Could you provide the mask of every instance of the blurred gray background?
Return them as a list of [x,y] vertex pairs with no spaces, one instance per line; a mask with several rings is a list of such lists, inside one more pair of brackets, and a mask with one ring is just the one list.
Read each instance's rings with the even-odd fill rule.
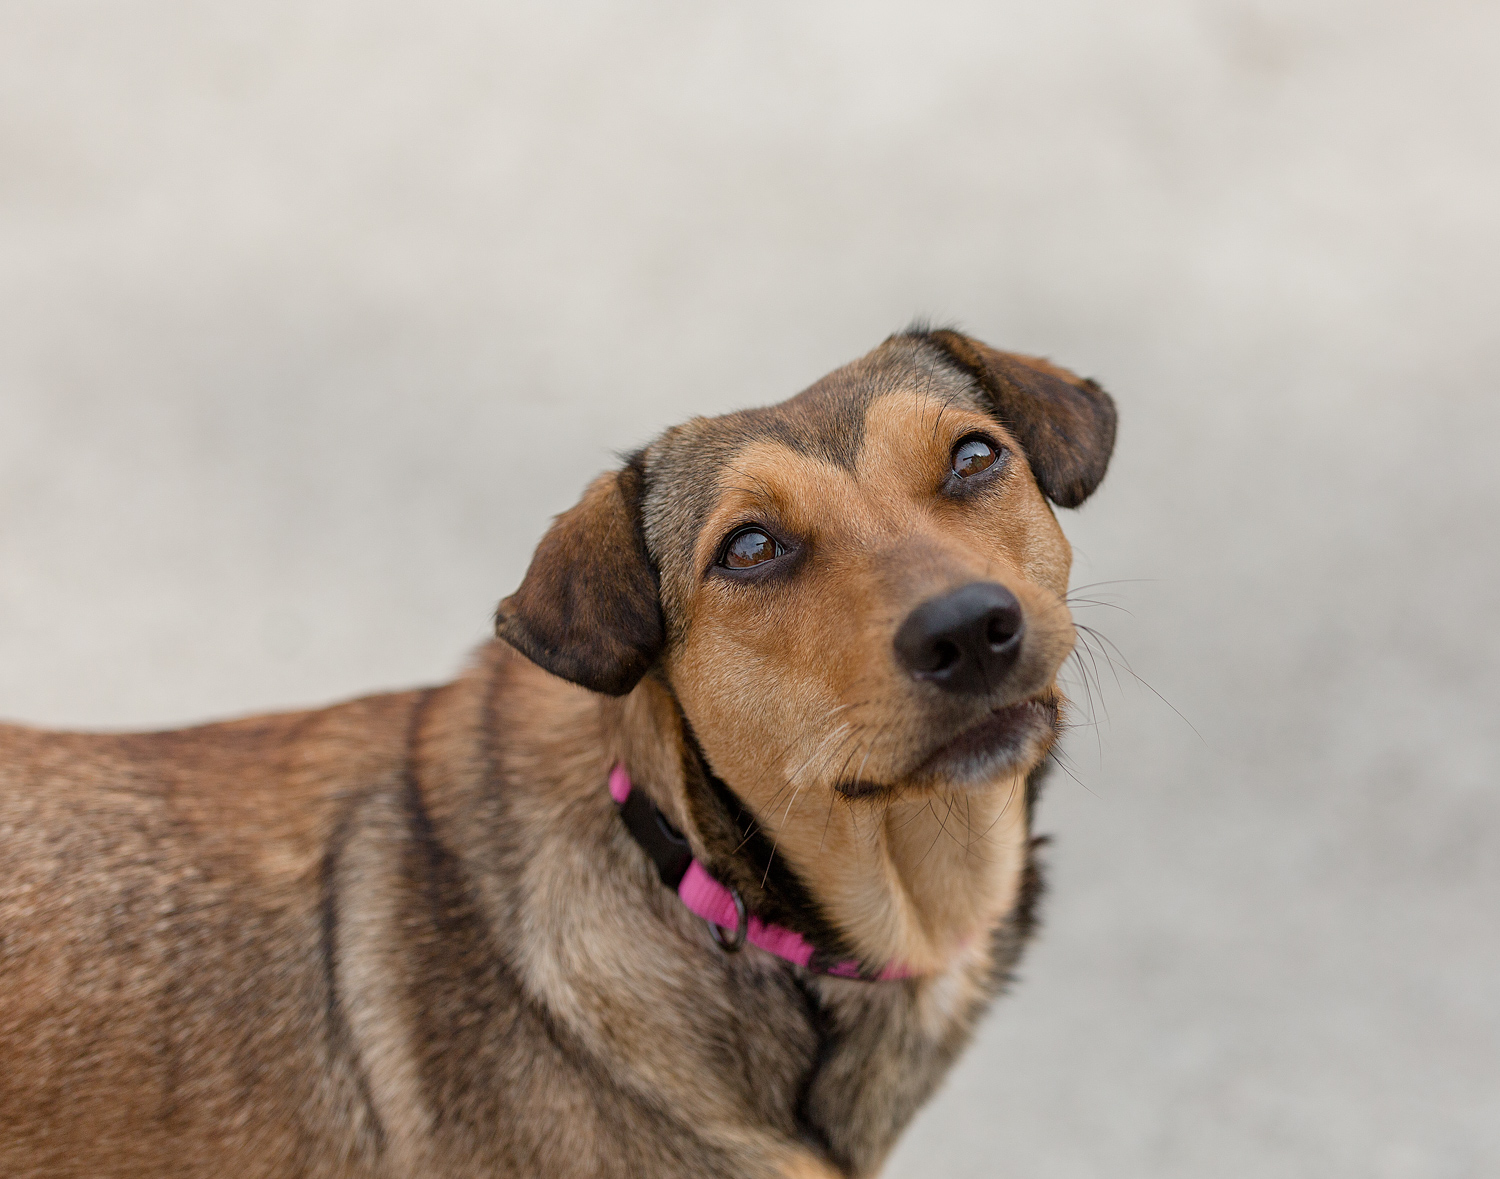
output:
[[890,1176],[1443,1177],[1500,1174],[1500,803],[1496,797],[1500,310],[1500,7],[1479,2],[1169,2],[602,4],[12,0],[0,9],[0,716],[53,726],[162,726],[436,680],[460,666],[545,525],[617,451],[686,416],[783,398],[922,314],[1098,376],[1123,409],[1117,459],[1098,497],[1064,521],[1077,547],[1076,583],[1126,609],[1084,609],[1147,684],[1102,666],[1103,692],[1044,802],[1039,827],[1056,834],[1046,928],[1016,988],[890,1162]]

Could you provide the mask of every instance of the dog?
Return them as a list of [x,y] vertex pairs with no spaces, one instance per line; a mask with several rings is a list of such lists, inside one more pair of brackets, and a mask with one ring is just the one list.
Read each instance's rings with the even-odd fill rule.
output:
[[1051,507],[1080,505],[1103,479],[1115,439],[1115,405],[1098,386],[1044,360],[999,351],[952,330],[910,329],[777,406],[687,421],[597,478],[545,534],[517,591],[499,604],[494,639],[455,682],[307,711],[149,734],[89,735],[0,726],[0,1168],[5,1177],[702,1179],[872,1176],[1010,977],[1032,927],[1040,883],[1029,817],[1065,708],[1056,677],[1076,638],[1066,601],[1071,553]]

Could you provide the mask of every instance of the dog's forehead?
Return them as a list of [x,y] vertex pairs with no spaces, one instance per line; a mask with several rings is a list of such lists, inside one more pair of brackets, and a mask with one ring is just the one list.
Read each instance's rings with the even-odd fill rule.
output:
[[643,505],[643,525],[648,549],[659,562],[690,551],[721,490],[723,472],[745,448],[760,441],[782,445],[792,452],[853,471],[863,444],[868,409],[878,398],[897,393],[920,393],[945,401],[958,400],[982,408],[972,380],[918,340],[897,337],[856,361],[830,373],[804,391],[779,404],[690,421],[667,431],[645,451],[646,493]]

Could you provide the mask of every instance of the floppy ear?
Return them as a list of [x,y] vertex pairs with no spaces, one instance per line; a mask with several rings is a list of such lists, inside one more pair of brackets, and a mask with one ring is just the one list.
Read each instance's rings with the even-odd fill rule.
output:
[[664,634],[656,575],[646,550],[639,520],[643,475],[637,461],[619,471],[601,475],[590,484],[578,505],[557,517],[540,542],[519,589],[500,603],[495,618],[497,635],[546,671],[594,691],[620,696],[632,690],[662,649]]
[[976,378],[991,400],[996,417],[1020,441],[1040,489],[1060,507],[1075,508],[1090,496],[1104,477],[1114,444],[1117,414],[1112,398],[1097,385],[1043,359],[1000,351],[952,330],[933,330],[918,335],[941,349],[950,360]]

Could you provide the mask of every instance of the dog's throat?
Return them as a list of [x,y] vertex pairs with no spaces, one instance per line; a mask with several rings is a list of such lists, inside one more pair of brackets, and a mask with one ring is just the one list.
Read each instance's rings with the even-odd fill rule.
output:
[[758,912],[751,911],[735,886],[722,883],[693,856],[691,846],[643,791],[635,791],[624,765],[617,765],[610,775],[609,790],[627,830],[654,865],[663,885],[677,893],[685,906],[716,929],[715,938],[727,952],[735,952],[746,942],[812,972],[865,981],[894,980],[910,977],[914,973],[899,962],[876,966],[830,952],[810,941],[797,930],[767,920]]
[[790,928],[837,959],[859,957],[842,930],[831,920],[804,881],[764,831],[756,814],[713,769],[689,720],[677,705],[683,738],[682,767],[686,811],[705,850],[704,866],[714,878],[738,891],[751,911],[767,921]]

